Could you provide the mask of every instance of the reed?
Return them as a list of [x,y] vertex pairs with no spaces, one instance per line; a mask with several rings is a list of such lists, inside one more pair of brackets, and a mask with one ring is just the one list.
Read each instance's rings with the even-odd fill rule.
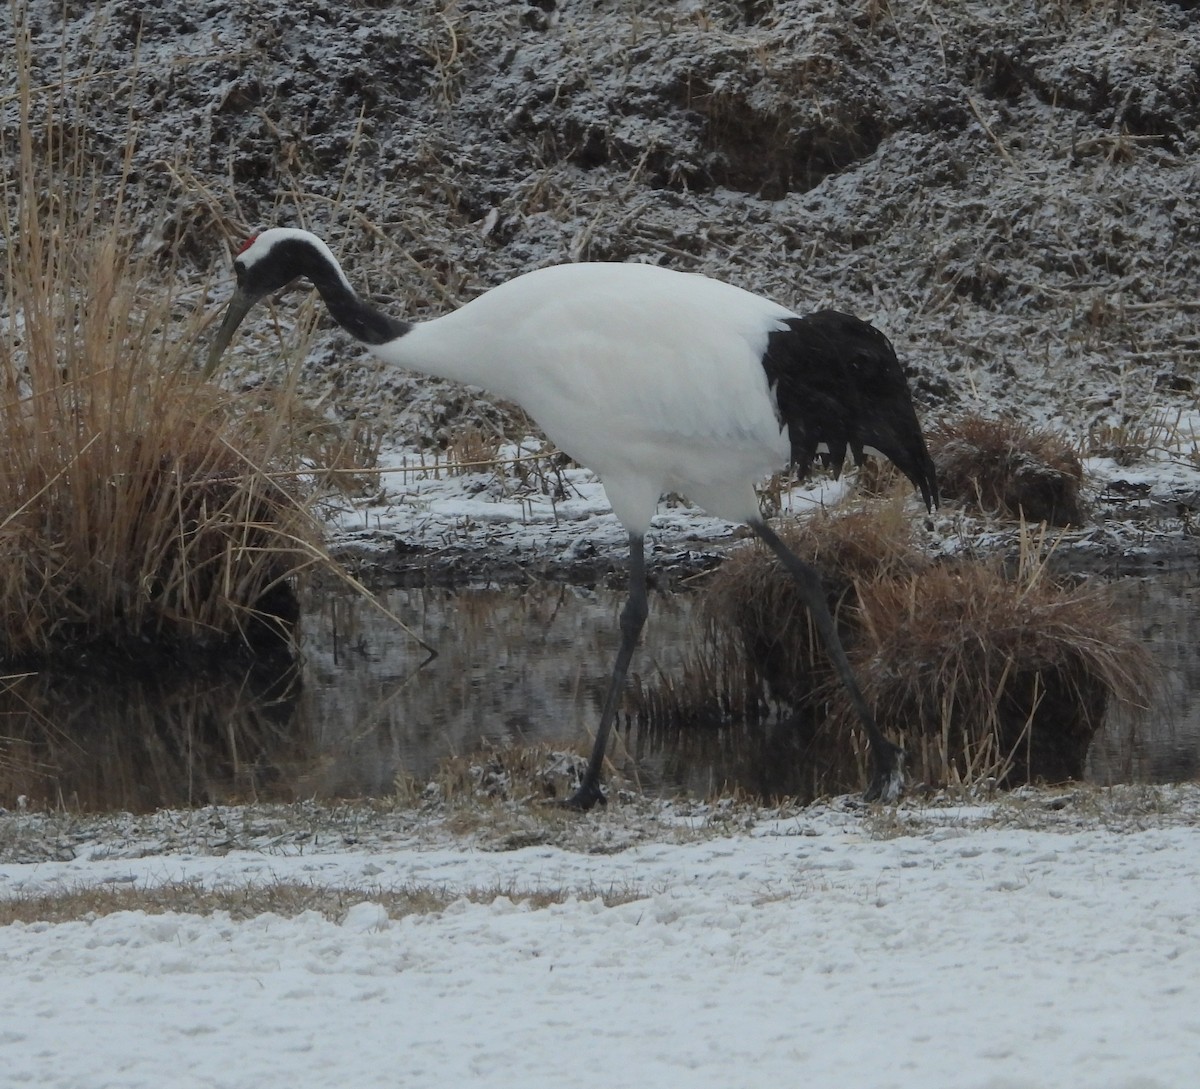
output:
[[198,381],[195,361],[202,332],[203,293],[188,287],[165,253],[145,254],[135,249],[134,216],[127,211],[135,135],[131,125],[124,167],[114,178],[90,150],[88,109],[80,81],[38,85],[18,26],[16,58],[19,124],[0,134],[0,232],[7,242],[0,264],[4,278],[0,322],[0,662],[33,662],[80,645],[104,643],[143,657],[148,646],[206,644],[235,638],[250,644],[266,631],[286,635],[295,608],[291,585],[296,574],[323,559],[318,526],[296,484],[298,463],[285,406],[241,399]]

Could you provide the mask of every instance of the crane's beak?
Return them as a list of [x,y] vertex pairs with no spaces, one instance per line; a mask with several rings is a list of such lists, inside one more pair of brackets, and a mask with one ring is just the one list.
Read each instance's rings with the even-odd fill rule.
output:
[[244,291],[239,287],[234,292],[221,325],[211,343],[206,363],[202,373],[203,379],[209,379],[215,371],[223,354],[245,316],[258,300],[257,297]]

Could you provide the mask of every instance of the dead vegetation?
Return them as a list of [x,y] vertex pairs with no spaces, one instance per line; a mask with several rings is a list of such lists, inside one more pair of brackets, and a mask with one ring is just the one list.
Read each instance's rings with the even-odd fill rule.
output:
[[380,906],[389,920],[439,912],[458,900],[485,905],[503,897],[535,910],[562,903],[572,896],[587,896],[611,906],[632,902],[645,894],[639,890],[608,887],[591,889],[496,886],[453,891],[441,886],[415,885],[397,889],[385,889],[367,885],[335,887],[288,882],[212,888],[197,882],[170,882],[146,888],[114,887],[84,887],[74,891],[12,897],[0,901],[0,927],[16,923],[58,923],[93,918],[121,911],[142,911],[149,914],[180,913],[207,915],[222,911],[235,920],[251,919],[268,912],[290,918],[311,910],[336,923],[343,922],[351,908],[366,901]]
[[289,389],[240,398],[198,381],[194,357],[203,326],[198,293],[178,287],[174,269],[134,250],[136,233],[126,209],[133,144],[115,179],[95,159],[87,125],[55,124],[54,117],[77,116],[86,103],[77,83],[34,87],[27,42],[18,35],[17,65],[20,124],[0,139],[6,169],[0,199],[0,234],[6,237],[0,375],[0,659],[30,664],[83,645],[98,644],[144,659],[147,648],[288,642],[297,608],[293,580],[312,565],[327,563],[301,474],[314,451],[343,457],[346,447],[322,431],[305,447]]
[[[992,782],[1005,787],[1032,781],[1058,782],[1082,778],[1087,751],[1111,701],[1145,707],[1150,685],[1146,653],[1114,617],[1104,588],[1057,585],[1040,558],[1031,555],[1006,572],[998,562],[963,561],[936,565],[922,575],[905,580],[880,580],[860,587],[858,601],[863,637],[855,655],[866,696],[884,725],[906,747],[922,781],[939,785]],[[836,717],[849,726],[844,710]]]
[[[1049,572],[1044,541],[1024,535],[1021,555],[1012,563],[966,557],[930,561],[913,542],[911,523],[895,503],[810,519],[784,532],[785,541],[825,573],[830,603],[861,685],[882,729],[906,748],[913,780],[934,786],[987,783],[1010,786],[1030,781],[1080,779],[1087,748],[1111,701],[1145,707],[1152,682],[1145,651],[1115,615],[1103,586],[1061,584]],[[701,639],[680,676],[645,686],[636,694],[637,714],[650,730],[685,746],[714,746],[737,767],[762,766],[743,780],[768,792],[811,796],[854,789],[866,772],[854,729],[855,719],[790,579],[763,548],[746,547],[714,575],[700,605]]]
[[569,490],[562,470],[574,463],[537,434],[536,425],[532,424],[520,409],[513,408],[513,421],[529,437],[515,442],[503,431],[497,428],[486,429],[470,421],[452,431],[444,452],[444,460],[435,455],[422,457],[422,462],[428,460],[435,476],[444,468],[448,475],[487,474],[501,493],[533,493],[564,499]]
[[0,530],[0,656],[27,662],[94,639],[207,643],[238,635],[249,644],[268,631],[283,636],[295,610],[290,578],[321,558],[318,529],[290,475],[289,444],[278,416],[240,413],[228,397],[197,384],[188,369],[187,339],[175,343],[163,330],[173,319],[169,302],[139,298],[137,273],[129,269],[111,234],[91,237],[70,232],[62,247],[37,253],[36,237],[43,228],[26,219],[20,243],[11,248],[7,279],[10,311],[24,319],[0,343],[0,380],[4,385],[0,502],[6,512]]
[[1010,418],[990,419],[973,414],[942,422],[929,429],[928,441],[943,496],[986,513],[1033,523],[1044,522],[1054,526],[1077,525],[1084,521],[1080,493],[1083,476],[1082,464],[1074,447],[1059,434]]
[[[538,804],[563,800],[579,786],[587,760],[586,755],[554,744],[488,745],[474,752],[450,757],[442,761],[432,778],[425,783],[403,777],[396,785],[398,800],[411,802],[421,799],[453,804],[465,800],[489,799],[494,801]],[[588,743],[583,738],[576,746],[581,749]]]

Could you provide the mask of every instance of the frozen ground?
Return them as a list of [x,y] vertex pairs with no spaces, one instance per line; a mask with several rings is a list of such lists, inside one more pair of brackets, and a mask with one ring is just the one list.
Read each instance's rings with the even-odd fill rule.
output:
[[[659,809],[627,843],[614,814],[583,817],[587,836],[568,847],[539,844],[501,852],[484,849],[488,840],[400,828],[384,836],[381,821],[353,848],[339,834],[295,838],[267,835],[227,850],[199,833],[214,826],[212,814],[159,814],[144,826],[77,838],[71,859],[0,865],[0,895],[11,898],[92,885],[145,887],[180,881],[225,887],[282,880],[362,889],[428,886],[450,894],[445,910],[393,918],[368,893],[336,919],[310,912],[295,917],[120,913],[65,923],[0,927],[0,1064],[6,1085],[84,1089],[306,1087],[558,1086],[583,1080],[615,1087],[871,1087],[1177,1089],[1193,1085],[1200,1046],[1200,927],[1194,905],[1200,874],[1200,789],[1183,787],[1071,794],[1026,792],[1018,803],[902,808],[887,818],[841,804],[722,821],[719,811]],[[13,814],[32,837],[54,838],[43,817]],[[540,890],[567,890],[564,902],[534,908],[525,897]],[[627,901],[604,907],[601,893]]]
[[[627,553],[626,537],[593,473],[574,466],[555,467],[553,473],[518,470],[543,445],[534,439],[499,447],[495,465],[474,473],[447,472],[447,459],[404,448],[384,451],[372,486],[361,495],[331,497],[327,509],[330,545],[336,553],[353,555],[365,569],[435,581],[526,581],[530,576],[595,582],[615,572],[619,584]],[[1194,461],[1190,420],[1132,466],[1103,456],[1084,459],[1084,493],[1089,516],[1084,525],[1047,530],[1044,543],[1065,570],[1113,575],[1144,573],[1164,562],[1190,564],[1197,551],[1191,513],[1200,506],[1200,467]],[[675,496],[662,501],[646,542],[652,574],[664,584],[717,561],[746,532],[743,527],[711,517]],[[1019,548],[1020,526],[977,516],[952,504],[928,515],[914,490],[905,501],[915,531],[929,555]],[[838,481],[818,474],[808,481],[783,488],[769,500],[784,517],[800,517],[844,503],[857,493],[852,469]]]
[[[544,445],[535,439],[499,447],[495,465],[473,473],[448,472],[444,458],[432,469],[430,456],[410,449],[389,451],[381,456],[377,483],[366,496],[330,499],[328,536],[334,550],[349,550],[393,568],[415,555],[424,571],[436,577],[438,558],[443,557],[469,576],[503,578],[503,571],[579,577],[604,569],[622,569],[628,553],[627,535],[613,513],[600,482],[590,471],[571,465],[549,467]],[[662,500],[647,545],[655,573],[705,562],[742,532],[742,527],[710,516],[675,496]],[[782,491],[779,504],[789,514],[801,515],[838,504],[848,494],[848,479],[819,478]],[[536,472],[516,472],[531,457],[544,466]]]

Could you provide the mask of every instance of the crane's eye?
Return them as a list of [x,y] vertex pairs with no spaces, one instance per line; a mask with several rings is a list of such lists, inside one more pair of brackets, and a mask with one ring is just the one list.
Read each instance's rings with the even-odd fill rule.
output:
[[254,243],[257,240],[258,234],[249,237],[240,247],[237,252],[238,255],[245,253]]

